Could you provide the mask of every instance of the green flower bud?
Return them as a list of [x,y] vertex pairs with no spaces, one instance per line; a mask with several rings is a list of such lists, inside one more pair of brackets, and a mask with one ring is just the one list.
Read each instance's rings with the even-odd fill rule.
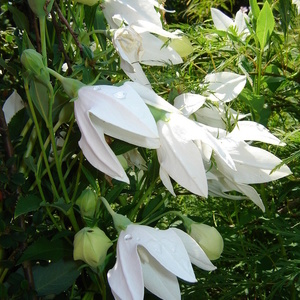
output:
[[95,4],[99,3],[99,0],[76,0],[75,2],[81,3],[85,5],[92,6],[96,5]]
[[89,189],[87,189],[83,191],[75,203],[79,206],[81,215],[83,217],[90,217],[90,218],[94,217],[95,213],[97,209],[97,206],[99,206],[99,202],[97,198],[97,196],[95,192]]
[[97,227],[92,228],[88,227],[85,227],[76,234],[74,238],[74,245],[73,256],[74,260],[81,260],[85,262],[92,267],[95,268],[101,265],[105,260],[108,250],[113,244],[109,238],[105,234],[102,230]]
[[192,223],[190,227],[190,231],[189,233],[194,240],[199,244],[210,260],[215,260],[219,258],[223,250],[224,244],[223,239],[219,232],[215,228],[205,224],[196,223]]
[[44,17],[51,11],[53,4],[54,0],[28,0],[28,3],[32,11],[40,18],[40,17]]
[[74,111],[74,104],[71,102],[70,102],[63,106],[63,107],[59,114],[59,121],[61,124],[69,122]]
[[[177,30],[173,33],[178,35],[178,38],[171,39],[170,43],[168,43],[168,47],[169,46],[177,52],[181,57],[185,57],[192,53],[194,50],[192,45],[189,40],[180,30]],[[168,38],[164,37],[160,37],[161,40],[165,42],[166,42]]]
[[61,78],[58,78],[61,82],[64,89],[67,95],[72,98],[76,98],[78,93],[78,90],[82,87],[86,85],[84,84],[78,80],[61,76]]
[[47,69],[43,63],[42,56],[42,55],[33,49],[28,49],[24,50],[21,56],[21,62],[25,68],[27,70],[31,72],[36,78],[37,79],[42,82],[48,84],[50,80],[49,73]]

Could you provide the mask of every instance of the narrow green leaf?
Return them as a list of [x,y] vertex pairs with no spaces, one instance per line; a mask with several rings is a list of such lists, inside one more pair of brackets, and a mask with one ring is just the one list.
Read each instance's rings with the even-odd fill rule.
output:
[[48,88],[43,84],[35,80],[32,80],[30,84],[30,94],[33,102],[36,108],[39,112],[43,119],[44,119],[46,123],[48,119],[49,103]]
[[20,258],[17,263],[19,264],[25,261],[38,260],[48,260],[55,261],[59,260],[63,258],[72,256],[72,247],[68,245],[66,241],[61,239],[58,239],[50,241],[46,238],[42,237],[35,242],[26,249],[23,254]]
[[78,265],[73,261],[67,261],[61,260],[54,263],[50,263],[47,267],[37,266],[33,267],[33,273],[36,291],[38,296],[52,295],[56,295],[68,289],[74,282],[80,274],[78,270]]
[[27,17],[24,13],[19,10],[14,6],[10,5],[8,5],[8,10],[12,13],[13,17],[13,19],[15,23],[19,28],[28,32],[29,32],[29,22]]
[[30,170],[34,172],[35,173],[37,173],[37,167],[32,156],[29,156],[24,158],[24,162]]
[[25,214],[29,212],[35,211],[40,207],[41,199],[34,195],[27,195],[29,196],[22,197],[21,196],[16,205],[15,212],[15,218],[21,215]]
[[256,31],[256,35],[259,41],[261,50],[263,50],[269,40],[274,28],[275,23],[273,14],[269,4],[267,0],[259,14],[257,21]]
[[260,9],[257,3],[257,0],[249,0],[249,2],[251,9],[252,14],[255,20],[257,20],[259,16],[260,10]]

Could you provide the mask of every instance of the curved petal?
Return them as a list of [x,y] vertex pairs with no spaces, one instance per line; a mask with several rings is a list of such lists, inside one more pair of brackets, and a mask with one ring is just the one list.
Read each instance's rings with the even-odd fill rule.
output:
[[282,143],[281,143],[279,139],[269,132],[269,130],[262,125],[258,123],[251,121],[239,121],[234,128],[233,131],[228,134],[228,138],[232,138],[232,139],[248,141],[252,140],[254,141],[258,141],[271,144],[276,145],[284,146],[286,144]]
[[135,82],[127,82],[123,85],[128,85],[130,86],[136,91],[146,104],[165,111],[169,112],[173,112],[180,113],[180,111],[161,97],[158,95],[152,90],[146,87],[139,83]]
[[219,10],[215,8],[211,8],[211,13],[213,21],[215,26],[218,30],[227,31],[229,27],[234,25],[234,23],[232,19]]
[[211,101],[215,101],[228,102],[236,98],[240,93],[243,89],[246,83],[246,76],[237,74],[230,72],[221,72],[219,73],[215,73],[209,74],[204,78],[205,84],[208,84],[207,91],[208,89],[208,97]]
[[127,226],[126,235],[131,237],[131,240],[128,240],[128,243],[134,243],[137,245],[143,246],[156,261],[163,267],[170,272],[184,280],[190,282],[196,282],[196,279],[190,261],[188,254],[182,242],[178,236],[170,229],[164,230],[160,230],[150,227],[142,225],[136,225],[132,224],[132,225]]
[[6,123],[8,124],[17,112],[25,107],[24,103],[21,97],[17,92],[15,89],[14,91],[6,100],[2,108],[4,113]]
[[[167,270],[159,263],[148,253],[146,249],[139,247],[138,250],[141,258],[144,281],[145,287],[152,293],[161,299],[167,300],[172,299],[176,300],[180,300],[181,296],[178,281],[176,276]],[[147,261],[144,263],[142,257],[145,257]],[[141,251],[143,253],[141,256]]]
[[124,85],[120,87],[108,86],[86,87],[81,88],[78,92],[79,99],[83,99],[80,101],[85,101],[85,99],[94,99],[98,102],[89,109],[89,116],[92,123],[96,130],[101,130],[102,127],[104,133],[119,139],[138,146],[150,148],[158,148],[160,144],[156,124],[154,119],[148,108],[143,101],[135,91],[127,85]]
[[198,110],[205,103],[206,99],[205,97],[197,94],[188,93],[184,93],[177,96],[174,100],[174,106],[182,112],[184,116],[189,116]]
[[161,180],[164,185],[173,196],[175,197],[176,195],[173,188],[172,183],[168,174],[166,170],[161,166],[160,165],[159,175]]
[[138,300],[143,299],[144,295],[144,284],[141,264],[139,256],[137,251],[137,247],[136,242],[131,242],[133,241],[126,239],[129,237],[125,231],[121,231],[118,241],[117,248],[117,260],[115,265],[113,269],[109,270],[107,275],[108,281],[115,298],[130,300]]
[[161,142],[161,147],[157,149],[158,160],[163,168],[175,181],[188,190],[198,195],[207,197],[207,182],[201,154],[198,148],[193,141],[180,138],[180,132],[177,132],[177,128],[184,129],[177,127],[173,128],[172,119],[168,122],[160,121],[157,124]]
[[192,263],[202,269],[208,271],[212,271],[216,269],[216,268],[211,262],[205,253],[199,245],[193,238],[183,231],[176,228],[171,228],[170,230],[174,231],[179,237],[183,243],[187,251],[189,256]]

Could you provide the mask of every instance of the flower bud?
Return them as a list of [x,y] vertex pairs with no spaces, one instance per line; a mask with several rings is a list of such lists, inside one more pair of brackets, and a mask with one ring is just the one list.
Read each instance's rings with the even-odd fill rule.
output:
[[[175,34],[179,37],[177,38],[171,39],[170,43],[168,43],[168,47],[169,46],[177,52],[181,57],[185,57],[192,53],[193,51],[193,47],[189,40],[180,30],[177,30],[173,33]],[[162,37],[159,38],[164,41],[164,42],[168,40],[166,39],[168,38]]]
[[40,17],[44,17],[51,11],[54,0],[49,0],[51,1],[45,0],[28,0],[28,3],[32,11],[40,18]]
[[106,236],[104,232],[97,227],[91,228],[89,227],[85,227],[76,234],[74,238],[74,247],[73,256],[74,260],[81,260],[85,262],[92,267],[95,268],[101,265],[104,261],[106,257],[107,251],[113,244],[110,239]]
[[77,97],[78,91],[81,87],[85,86],[85,84],[76,79],[74,79],[60,76],[62,77],[60,78],[58,78],[61,82],[64,89],[64,90],[69,97],[73,98]]
[[199,244],[210,260],[215,260],[219,258],[223,250],[224,245],[222,236],[220,234],[215,228],[205,224],[196,223],[192,223],[190,227],[190,231],[189,233],[194,240]]
[[40,81],[47,84],[50,80],[49,73],[43,62],[42,57],[42,55],[33,49],[27,49],[25,50],[24,50],[21,56],[21,62],[25,68],[25,69],[29,71]]
[[97,204],[99,205],[98,200],[97,202],[97,197],[96,193],[89,189],[87,189],[83,191],[75,203],[79,206],[82,218],[83,217],[88,217],[92,218],[94,216],[97,209]]
[[93,6],[98,3],[99,3],[99,0],[77,0],[74,2],[85,4],[83,5]]

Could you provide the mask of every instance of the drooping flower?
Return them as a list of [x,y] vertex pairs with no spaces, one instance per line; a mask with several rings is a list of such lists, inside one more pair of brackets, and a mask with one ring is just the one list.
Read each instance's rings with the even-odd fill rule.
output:
[[219,10],[215,8],[211,8],[211,13],[214,24],[217,29],[223,31],[228,31],[230,27],[236,28],[238,36],[239,35],[243,35],[244,38],[249,35],[249,31],[247,27],[247,22],[249,22],[249,18],[247,14],[241,9],[236,13],[235,20],[232,19]]
[[180,299],[180,291],[177,279],[178,277],[188,282],[196,282],[196,280],[191,263],[205,270],[210,271],[216,269],[199,245],[187,234],[179,229],[173,228],[162,230],[155,229],[147,226],[131,224],[125,230],[121,231],[118,239],[117,250],[117,260],[113,269],[109,270],[108,275],[108,281],[115,299],[138,300],[143,299],[144,293],[144,287],[157,296],[162,299]]
[[292,3],[296,5],[298,13],[299,15],[300,13],[300,0],[292,0]]
[[[171,45],[166,45],[159,37],[177,39],[180,41],[181,37],[179,34],[169,32],[163,29],[159,13],[155,9],[155,7],[164,8],[156,1],[149,1],[143,0],[139,1],[125,0],[127,1],[113,0],[105,0],[103,4],[103,13],[108,23],[113,30],[113,43],[121,58],[121,67],[131,80],[136,81],[144,85],[150,85],[150,84],[139,63],[150,65],[158,65],[177,64],[182,63],[181,56],[173,49]],[[185,44],[186,42],[181,42]]]
[[154,149],[158,148],[160,144],[156,125],[153,117],[141,97],[128,85],[124,85],[120,87],[110,86],[104,86],[84,87],[78,90],[78,98],[74,103],[75,116],[81,132],[81,137],[79,144],[86,158],[93,166],[111,177],[128,183],[129,181],[125,172],[117,158],[105,140],[105,134],[132,144],[138,146]]
[[97,227],[89,228],[91,227],[86,227],[77,232],[74,238],[74,245],[73,256],[74,260],[81,260],[85,262],[92,267],[95,268],[101,265],[104,261],[106,257],[107,251],[112,245],[111,241],[101,229]]

